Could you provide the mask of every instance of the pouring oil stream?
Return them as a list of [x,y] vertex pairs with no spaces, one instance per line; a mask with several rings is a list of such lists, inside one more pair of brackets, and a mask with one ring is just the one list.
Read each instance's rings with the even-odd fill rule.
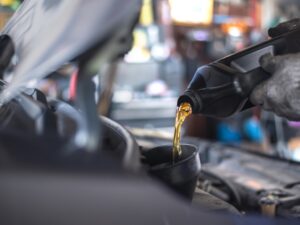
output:
[[175,128],[173,142],[173,151],[172,153],[173,163],[181,156],[182,152],[180,141],[182,124],[188,116],[192,114],[192,108],[190,104],[188,103],[182,103],[177,109],[175,121]]

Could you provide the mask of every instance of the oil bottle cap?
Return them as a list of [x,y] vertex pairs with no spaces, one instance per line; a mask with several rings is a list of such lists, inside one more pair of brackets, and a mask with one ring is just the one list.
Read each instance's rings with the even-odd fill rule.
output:
[[177,106],[180,106],[181,104],[186,102],[190,104],[192,108],[192,113],[199,113],[202,109],[202,102],[199,96],[192,90],[188,90],[184,92],[184,94],[179,97],[177,102]]

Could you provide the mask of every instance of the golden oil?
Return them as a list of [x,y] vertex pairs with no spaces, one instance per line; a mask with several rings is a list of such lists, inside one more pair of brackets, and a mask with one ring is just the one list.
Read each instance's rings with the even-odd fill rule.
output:
[[177,109],[175,121],[175,128],[173,142],[173,152],[172,154],[173,158],[173,162],[174,162],[180,157],[182,153],[180,141],[182,124],[188,116],[192,114],[192,108],[190,104],[188,103],[182,103]]

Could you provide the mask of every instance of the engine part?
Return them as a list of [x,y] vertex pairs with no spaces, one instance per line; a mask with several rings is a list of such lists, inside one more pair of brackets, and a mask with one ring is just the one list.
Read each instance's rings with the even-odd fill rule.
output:
[[195,146],[189,145],[182,145],[182,154],[177,161],[173,163],[172,150],[172,146],[160,146],[143,152],[143,155],[145,158],[144,162],[150,166],[149,173],[160,180],[168,186],[173,190],[190,200],[192,200],[198,177],[200,170],[200,160],[198,152]]

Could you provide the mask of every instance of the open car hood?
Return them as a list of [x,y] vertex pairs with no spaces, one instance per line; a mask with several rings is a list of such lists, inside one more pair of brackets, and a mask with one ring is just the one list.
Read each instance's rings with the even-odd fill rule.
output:
[[17,94],[25,87],[33,87],[39,79],[43,78],[63,65],[84,53],[98,44],[103,42],[111,37],[115,33],[124,26],[129,26],[136,17],[140,7],[140,0],[73,0],[27,0],[21,6],[7,24],[2,33],[10,36],[14,42],[17,59],[17,64],[13,72],[13,78],[2,95],[1,99],[2,103],[6,102],[12,98]]

